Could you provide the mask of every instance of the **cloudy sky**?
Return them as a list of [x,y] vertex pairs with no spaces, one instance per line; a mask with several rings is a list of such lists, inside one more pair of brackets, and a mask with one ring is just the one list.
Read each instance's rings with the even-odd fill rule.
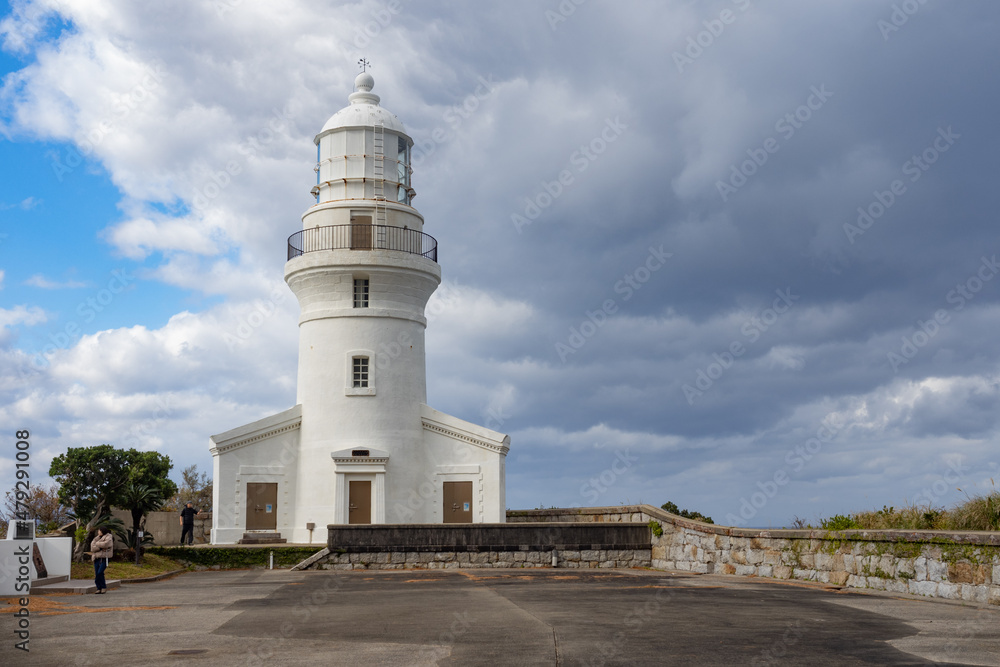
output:
[[435,408],[511,434],[507,497],[510,508],[675,502],[731,525],[774,526],[884,505],[951,505],[1000,481],[1000,264],[997,107],[1000,5],[992,1],[843,0],[836,2],[517,0],[498,2],[181,0],[165,3],[18,0],[2,3],[0,116],[0,420],[8,443],[0,451],[0,488],[13,486],[13,431],[31,430],[32,480],[43,483],[51,458],[70,447],[104,443],[166,452],[179,468],[212,469],[207,437],[295,404],[298,305],[282,279],[287,237],[298,229],[315,178],[313,137],[351,92],[358,58],[368,57],[382,104],[400,117],[415,141],[415,204],[439,243],[444,282],[428,308],[428,400]]

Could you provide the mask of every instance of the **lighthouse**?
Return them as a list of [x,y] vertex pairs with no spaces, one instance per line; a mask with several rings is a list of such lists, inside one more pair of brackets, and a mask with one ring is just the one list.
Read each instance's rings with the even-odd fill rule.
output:
[[347,106],[331,116],[316,136],[316,181],[311,191],[316,201],[302,216],[301,230],[289,236],[284,278],[300,305],[297,398],[292,408],[209,438],[214,464],[212,543],[325,542],[325,526],[343,524],[504,522],[504,462],[511,440],[505,435],[432,409],[426,400],[425,306],[442,279],[437,240],[425,230],[425,220],[415,207],[411,153],[413,142],[398,117],[381,106],[370,72],[358,74]]

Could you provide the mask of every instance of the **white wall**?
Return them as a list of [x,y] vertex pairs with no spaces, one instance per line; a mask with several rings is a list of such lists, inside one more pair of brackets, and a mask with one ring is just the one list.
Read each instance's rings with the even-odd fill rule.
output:
[[[284,535],[300,523],[295,503],[297,486],[296,466],[300,455],[298,422],[301,418],[300,406],[246,426],[212,437],[213,451],[213,519],[212,544],[231,544],[240,539],[246,530],[246,484],[252,482],[277,483],[277,530]],[[266,434],[280,429],[287,429],[273,435]]]

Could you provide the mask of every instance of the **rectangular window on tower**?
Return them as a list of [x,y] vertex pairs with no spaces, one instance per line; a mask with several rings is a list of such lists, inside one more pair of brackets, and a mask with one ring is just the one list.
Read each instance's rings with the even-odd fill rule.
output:
[[397,161],[397,202],[405,204],[410,204],[410,153],[407,141],[400,137],[398,138]]
[[369,361],[368,357],[353,357],[353,387],[362,388],[369,386]]
[[369,308],[369,278],[361,279],[355,278],[353,282],[353,308]]

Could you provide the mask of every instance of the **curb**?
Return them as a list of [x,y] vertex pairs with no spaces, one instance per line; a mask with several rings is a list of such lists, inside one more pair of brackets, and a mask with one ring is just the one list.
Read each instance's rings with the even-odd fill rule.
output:
[[138,578],[134,579],[124,579],[120,580],[122,584],[141,583],[148,583],[158,581],[188,571],[187,569],[180,569],[176,570],[149,577]]

